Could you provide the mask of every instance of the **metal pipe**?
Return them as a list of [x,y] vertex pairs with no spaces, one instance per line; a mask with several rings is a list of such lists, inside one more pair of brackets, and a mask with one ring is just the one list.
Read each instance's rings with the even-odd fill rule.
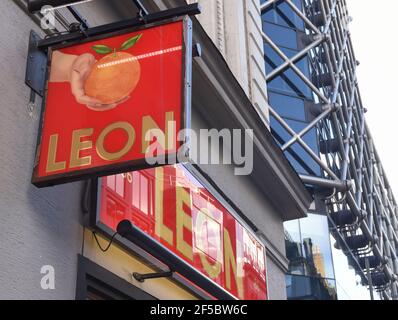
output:
[[336,110],[335,106],[330,106],[317,117],[312,121],[301,131],[297,134],[295,134],[293,138],[280,148],[284,151],[294,144],[298,139],[302,137],[307,133],[315,126],[319,123],[318,122],[325,118],[332,112]]
[[[304,149],[316,163],[322,167],[329,175],[331,178],[338,181],[339,180],[338,178],[332,170],[326,165],[323,162],[306,143],[300,138],[298,138],[297,141]],[[290,135],[294,136],[295,134],[294,130],[292,130],[288,124],[274,111],[272,107],[271,108],[270,106],[269,111],[274,118],[287,130]]]
[[344,192],[350,189],[351,188],[351,184],[347,181],[342,181],[330,180],[314,176],[300,175],[300,177],[304,184],[306,184],[314,186],[323,187],[321,188],[335,189],[340,192]]
[[216,298],[224,300],[235,300],[237,299],[216,283],[203,275],[202,273],[183,260],[170,250],[163,246],[157,241],[135,226],[129,220],[125,220],[120,222],[117,228],[118,234],[137,245],[138,246],[148,252],[157,259],[166,265],[172,270],[180,274]]
[[283,64],[276,68],[266,76],[266,81],[269,82],[271,81],[277,76],[281,73],[285,71],[290,65],[295,63],[308,54],[308,52],[316,47],[322,43],[327,39],[323,36],[318,39],[299,52],[291,58],[286,60]]
[[266,2],[260,6],[261,13],[263,13],[266,9],[277,1],[278,0],[270,0]]
[[319,34],[321,34],[320,30],[303,14],[301,10],[297,8],[295,4],[289,0],[284,0],[299,17],[303,20],[306,25],[316,33]]
[[[297,68],[295,64],[289,63],[290,66],[301,79],[302,80],[306,83],[306,85],[310,87],[323,102],[328,103],[329,101],[307,77]],[[288,61],[289,59],[269,37],[263,32],[262,31],[262,36],[263,38],[272,48],[284,61]]]
[[149,14],[149,12],[144,5],[143,5],[141,0],[133,0],[133,2],[135,5],[139,10],[143,16],[145,16]]

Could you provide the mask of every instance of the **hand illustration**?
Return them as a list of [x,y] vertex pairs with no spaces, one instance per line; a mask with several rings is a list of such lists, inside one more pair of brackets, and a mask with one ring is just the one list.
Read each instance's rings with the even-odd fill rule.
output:
[[136,45],[143,35],[139,34],[128,39],[118,47],[111,48],[104,44],[96,44],[91,48],[99,55],[104,55],[98,62],[92,53],[85,53],[78,56],[63,53],[59,51],[54,51],[52,57],[50,82],[69,82],[71,87],[71,92],[79,104],[85,105],[90,109],[96,111],[104,111],[112,109],[118,105],[128,100],[139,82],[141,75],[141,68],[139,60],[127,51]]
[[50,78],[50,82],[70,82],[71,87],[71,91],[77,102],[80,104],[86,105],[89,109],[97,111],[104,111],[112,109],[130,98],[126,97],[115,103],[109,104],[105,104],[95,98],[88,96],[85,92],[84,86],[87,79],[90,74],[93,67],[96,62],[94,55],[87,53],[80,55],[80,56],[64,54],[58,51],[55,51],[52,58],[52,68]]
[[101,102],[94,98],[90,97],[85,94],[84,87],[85,82],[91,71],[92,67],[96,63],[95,57],[91,54],[87,53],[77,57],[74,61],[71,67],[69,80],[70,78],[71,90],[73,95],[78,103],[83,104],[92,109],[96,108],[101,107]]

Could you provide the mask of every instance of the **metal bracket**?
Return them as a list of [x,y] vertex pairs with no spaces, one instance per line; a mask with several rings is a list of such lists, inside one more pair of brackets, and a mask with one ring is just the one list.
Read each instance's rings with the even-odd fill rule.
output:
[[89,28],[89,26],[86,19],[83,18],[78,11],[71,6],[68,6],[67,8],[69,11],[78,22],[80,25],[80,30],[84,33],[85,30]]
[[138,8],[139,12],[139,16],[140,14],[141,18],[143,18],[150,13],[148,11],[142,3],[141,0],[133,0],[133,1],[135,5]]
[[35,92],[43,98],[44,93],[46,73],[47,67],[47,60],[48,60],[46,52],[38,48],[38,44],[41,39],[39,35],[33,30],[30,33],[29,46],[28,53],[26,70],[25,83]]
[[[188,280],[194,283],[200,288],[215,298],[222,300],[236,300],[236,298],[230,293],[207,277],[194,267],[167,248],[133,224],[128,220],[122,220],[117,227],[117,231],[120,236],[126,239],[147,252],[150,252],[152,256],[169,268],[172,266],[172,270]],[[170,273],[160,273],[156,274],[141,275],[143,278],[138,275],[138,278],[142,280],[170,276]]]
[[172,277],[174,272],[172,271],[164,271],[166,272],[151,273],[147,274],[133,273],[133,278],[139,282],[143,283],[147,280],[151,279],[168,278]]
[[145,21],[141,20],[141,18],[136,18],[124,20],[114,23],[104,25],[87,29],[82,33],[81,31],[53,37],[40,41],[39,48],[44,49],[58,44],[81,40],[87,37],[92,37],[106,33],[114,32],[128,28],[136,27],[182,16],[186,15],[193,16],[201,13],[201,6],[197,3],[187,5],[145,15]]

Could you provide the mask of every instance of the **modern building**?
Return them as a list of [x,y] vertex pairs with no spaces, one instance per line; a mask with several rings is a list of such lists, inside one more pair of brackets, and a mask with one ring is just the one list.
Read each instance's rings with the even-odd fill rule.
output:
[[287,275],[288,299],[349,299],[365,299],[370,298],[397,299],[397,262],[396,257],[397,233],[397,216],[395,200],[366,124],[365,116],[366,110],[362,104],[356,76],[357,61],[352,46],[349,29],[350,18],[347,8],[347,1],[325,1],[313,0],[277,1],[262,1],[261,7],[267,82],[271,116],[271,131],[289,160],[315,198],[307,218],[285,223],[287,255],[290,265]]
[[[348,25],[349,19],[345,1],[323,0],[254,0],[154,0],[91,0],[68,6],[72,1],[37,1],[13,0],[0,3],[1,47],[1,78],[0,163],[0,299],[272,299],[349,299],[368,298],[397,299],[398,265],[397,256],[398,236],[397,206],[367,128],[355,75],[356,62],[349,36]],[[85,44],[85,37],[99,31],[95,27],[111,24],[119,33],[142,26],[149,20],[156,21],[158,12],[190,6],[193,39],[191,128],[198,134],[202,129],[253,130],[253,171],[245,176],[235,175],[235,165],[187,163],[140,170],[38,189],[31,181],[38,135],[41,131],[42,99],[48,97],[49,87],[40,86],[47,67],[46,49],[59,37],[73,37]],[[233,151],[221,136],[219,141],[210,140],[210,149],[205,152],[199,144],[197,152],[212,153],[224,157]],[[29,10],[28,6],[57,5],[66,4],[51,11]],[[169,19],[180,15],[179,10],[170,11]],[[120,227],[123,221],[129,223],[127,230]],[[154,88],[153,95],[160,96],[161,92]],[[199,1],[201,13],[196,12]]]

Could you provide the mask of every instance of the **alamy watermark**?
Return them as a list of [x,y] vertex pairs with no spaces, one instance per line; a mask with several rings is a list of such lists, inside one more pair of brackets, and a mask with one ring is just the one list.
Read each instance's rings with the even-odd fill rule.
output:
[[43,275],[40,282],[40,285],[43,290],[55,290],[55,270],[53,266],[49,265],[45,265],[41,267],[40,273]]
[[[200,129],[199,132],[191,129],[185,129],[176,133],[176,123],[170,120],[166,133],[160,129],[156,128],[147,131],[144,138],[148,145],[145,152],[146,158],[146,162],[150,165],[164,165],[179,162],[191,162],[201,165],[233,165],[235,175],[242,176],[250,175],[253,170],[253,143],[254,137],[253,130],[249,129],[245,130],[237,129],[224,129],[220,130],[214,129]],[[164,153],[165,146],[173,146],[176,139],[181,144],[175,154],[165,156]]]

